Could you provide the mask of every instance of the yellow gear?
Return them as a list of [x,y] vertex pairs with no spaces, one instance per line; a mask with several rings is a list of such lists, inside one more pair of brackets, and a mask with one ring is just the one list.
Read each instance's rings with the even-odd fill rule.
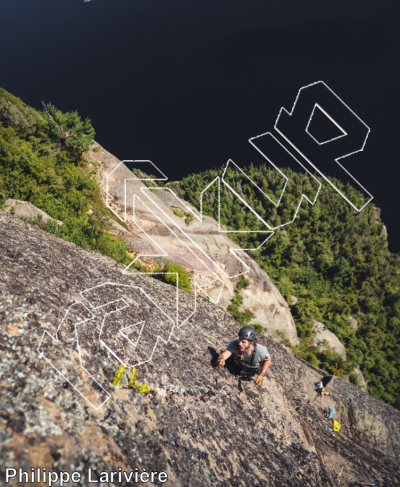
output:
[[340,425],[336,420],[333,420],[333,431],[335,432],[339,432],[341,427],[341,423]]
[[219,358],[216,362],[217,367],[219,368],[223,368],[225,364],[225,359],[221,358]]

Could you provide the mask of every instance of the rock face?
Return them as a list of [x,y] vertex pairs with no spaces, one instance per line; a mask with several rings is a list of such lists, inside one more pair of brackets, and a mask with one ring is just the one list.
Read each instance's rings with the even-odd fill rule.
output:
[[[262,324],[267,330],[266,334],[278,337],[276,330],[282,331],[293,344],[298,344],[297,331],[287,303],[267,274],[243,251],[223,233],[219,232],[217,222],[212,218],[206,216],[200,221],[194,216],[188,225],[184,219],[174,214],[173,210],[180,209],[186,211],[185,204],[199,217],[198,211],[189,204],[178,199],[168,190],[140,190],[146,185],[136,178],[133,173],[116,158],[99,145],[95,143],[96,152],[92,151],[88,153],[89,160],[95,163],[99,183],[106,194],[108,184],[109,203],[115,213],[125,220],[125,203],[126,205],[126,222],[130,231],[114,229],[116,235],[122,239],[143,262],[162,263],[169,261],[182,267],[188,272],[192,281],[198,282],[202,289],[224,309],[230,304],[238,277],[234,277],[246,271],[245,277],[250,280],[250,286],[241,293],[243,300],[242,310],[250,309],[256,317],[251,322]],[[132,220],[134,195],[136,197],[135,208],[136,225]],[[160,221],[168,222],[168,227]],[[233,254],[232,249],[237,249]]]
[[60,225],[62,225],[62,222],[58,220],[55,220],[46,213],[29,202],[12,199],[8,199],[5,204],[5,211],[13,214],[21,218],[36,219],[38,216],[42,218],[42,221],[46,223],[50,220],[56,221]]
[[359,366],[357,366],[354,370],[354,372],[357,377],[358,382],[358,386],[363,390],[367,391],[367,383],[361,370]]
[[324,340],[327,340],[331,349],[342,356],[345,361],[347,359],[345,348],[336,335],[332,332],[326,329],[324,324],[321,323],[314,320],[314,330],[315,334],[314,336],[315,342]]
[[[101,471],[145,469],[169,474],[167,484],[175,487],[234,486],[333,486],[342,466],[342,485],[356,485],[359,481],[393,487],[400,471],[396,455],[400,455],[400,412],[382,403],[341,379],[334,378],[327,387],[333,395],[323,401],[336,409],[338,421],[344,426],[335,437],[321,419],[320,400],[315,400],[314,384],[320,377],[319,370],[290,354],[281,346],[263,337],[260,342],[268,347],[272,358],[272,377],[264,380],[261,390],[256,389],[253,383],[236,381],[232,363],[221,370],[213,368],[213,356],[235,337],[240,327],[226,312],[203,299],[197,298],[197,311],[193,314],[194,296],[179,290],[179,314],[177,327],[173,313],[177,297],[175,288],[142,274],[122,274],[123,267],[111,259],[57,238],[6,213],[0,211],[0,328],[1,332],[0,403],[0,482],[5,485],[5,468],[23,468],[26,472],[37,466],[54,471],[80,472],[82,480],[74,485],[87,486],[89,467],[97,478]],[[136,389],[125,389],[110,384],[121,360],[129,366],[148,360],[154,352],[152,360],[137,366],[138,384],[148,382],[153,393],[143,395]],[[129,485],[125,481],[106,485]]]
[[382,227],[382,235],[384,236],[385,242],[385,246],[388,246],[388,231],[386,225],[383,224]]
[[358,322],[354,317],[350,316],[348,317],[350,318],[348,318],[352,325],[355,330],[357,331],[358,327]]

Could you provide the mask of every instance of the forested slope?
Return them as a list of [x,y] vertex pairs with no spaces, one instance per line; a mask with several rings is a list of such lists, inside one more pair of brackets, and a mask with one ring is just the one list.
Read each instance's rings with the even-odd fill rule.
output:
[[[314,363],[318,358],[320,367],[339,376],[359,365],[369,383],[369,393],[400,409],[399,373],[400,293],[399,257],[388,250],[383,234],[383,226],[372,203],[358,214],[330,187],[324,185],[314,206],[304,202],[293,224],[283,227],[258,251],[249,253],[271,277],[287,300],[296,295],[298,301],[292,311],[302,341],[297,353]],[[0,205],[9,198],[29,201],[64,224],[60,227],[55,223],[40,223],[41,227],[65,239],[109,256],[124,264],[130,264],[129,248],[119,239],[106,232],[113,214],[104,206],[95,176],[96,169],[86,163],[85,153],[95,134],[89,120],[82,121],[76,112],[63,114],[50,104],[44,112],[39,113],[0,88]],[[287,171],[290,177],[279,211],[257,193],[249,182],[237,172],[228,170],[226,178],[252,205],[261,216],[277,225],[294,215],[300,192],[312,187],[312,182],[304,175]],[[254,215],[248,213],[223,190],[221,197],[221,221],[225,228],[258,230],[260,225]],[[222,174],[222,169],[189,176],[179,183],[169,184],[184,198],[198,208],[200,192],[218,175]],[[348,359],[346,364],[342,358],[311,339],[313,320],[321,321],[345,343]],[[266,192],[279,197],[285,181],[265,166],[244,168],[245,172]],[[258,233],[230,236],[244,248],[255,247],[262,241]],[[210,193],[204,203],[204,213],[217,218],[216,193]],[[348,319],[351,315],[360,323],[357,332]]]
[[[355,212],[341,196],[329,186],[324,184],[314,205],[303,201],[294,222],[279,229],[257,252],[248,252],[268,274],[288,301],[294,296],[299,299],[292,311],[301,340],[299,353],[312,362],[318,357],[319,366],[339,376],[352,370],[358,363],[369,384],[368,389],[372,395],[399,408],[400,398],[399,368],[400,364],[400,256],[389,251],[383,233],[384,228],[379,217],[379,210],[370,203],[359,213]],[[288,221],[295,213],[301,192],[312,191],[312,179],[305,174],[296,173],[289,169],[284,171],[290,178],[278,209],[258,191],[245,176],[229,167],[224,179],[253,206],[262,218],[276,226]],[[227,229],[265,230],[264,225],[221,185],[221,224]],[[179,183],[170,184],[182,197],[200,209],[200,194],[207,185],[224,172],[223,168],[190,175]],[[266,193],[278,200],[285,182],[278,172],[265,166],[256,167],[252,165],[242,170]],[[313,342],[312,337],[313,319],[322,322],[346,345],[347,363],[338,355]],[[261,242],[262,234],[247,233],[230,235],[243,248],[256,248]],[[203,213],[218,218],[217,191],[208,192],[203,204]],[[347,185],[345,189],[361,202],[363,196]],[[359,324],[357,332],[349,320],[349,316],[356,318]],[[334,180],[337,187],[345,188],[340,181]]]
[[55,223],[41,224],[43,228],[65,239],[107,255],[122,263],[130,263],[126,245],[121,241],[105,232],[110,226],[108,221],[112,214],[101,201],[100,189],[94,179],[94,174],[87,166],[84,155],[94,136],[94,130],[89,120],[82,121],[76,112],[63,114],[50,105],[44,113],[39,113],[8,92],[0,88],[0,204],[11,198],[30,202],[64,224],[60,227]]

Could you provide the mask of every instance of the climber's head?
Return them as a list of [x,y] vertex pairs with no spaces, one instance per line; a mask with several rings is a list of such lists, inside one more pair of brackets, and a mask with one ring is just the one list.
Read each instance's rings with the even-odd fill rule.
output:
[[254,329],[255,328],[249,327],[251,326],[248,326],[241,328],[238,335],[239,349],[241,351],[247,350],[250,347],[255,343],[256,337],[256,333]]

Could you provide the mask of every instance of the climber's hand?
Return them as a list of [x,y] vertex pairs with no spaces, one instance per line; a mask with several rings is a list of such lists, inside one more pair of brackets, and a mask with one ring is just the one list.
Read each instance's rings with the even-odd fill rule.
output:
[[257,378],[255,382],[256,387],[257,386],[261,386],[263,378],[263,375],[264,374],[260,373]]
[[218,358],[216,362],[217,367],[219,368],[223,368],[225,364],[225,359],[223,358]]

